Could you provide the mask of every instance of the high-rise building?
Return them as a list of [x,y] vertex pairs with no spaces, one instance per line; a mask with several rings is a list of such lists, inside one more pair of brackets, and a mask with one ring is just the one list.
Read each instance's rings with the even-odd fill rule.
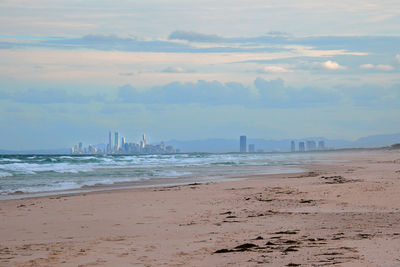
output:
[[299,150],[300,152],[304,152],[305,150],[305,143],[303,142],[299,142]]
[[316,142],[312,140],[313,141],[308,141],[306,142],[307,150],[308,151],[315,151],[316,149]]
[[240,152],[242,153],[246,153],[247,151],[247,137],[243,135],[244,136],[240,136]]
[[318,142],[318,149],[320,150],[324,150],[325,148],[325,141],[322,140]]
[[119,133],[117,132],[115,132],[115,136],[114,141],[115,142],[114,149],[115,152],[118,152],[120,147],[119,138]]
[[254,153],[255,151],[255,145],[253,144],[249,144],[248,149],[248,150],[250,153]]
[[163,141],[160,143],[160,147],[161,151],[164,151],[165,149],[165,143]]
[[295,152],[296,151],[295,142],[296,141],[291,141],[291,152]]
[[143,134],[141,143],[141,147],[143,150],[146,146],[146,134]]
[[83,152],[83,143],[81,142],[79,142],[79,152]]
[[168,145],[168,147],[167,145],[165,149],[166,153],[175,153],[175,151],[172,145]]
[[109,135],[109,142],[107,147],[107,151],[108,153],[112,153],[113,148],[112,141],[112,134],[110,130]]

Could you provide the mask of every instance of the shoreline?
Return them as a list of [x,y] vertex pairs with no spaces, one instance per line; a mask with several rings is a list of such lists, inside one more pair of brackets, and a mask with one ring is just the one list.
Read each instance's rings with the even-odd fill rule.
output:
[[227,182],[113,190],[67,195],[0,201],[0,266],[157,266],[161,265],[170,266],[320,266],[325,265],[348,266],[397,266],[399,262],[400,236],[400,153],[384,151],[341,153],[336,161],[307,165],[308,171],[304,173],[248,176],[246,180],[236,180]]
[[[192,176],[170,177],[161,177],[145,179],[137,181],[117,182],[110,184],[106,184],[84,185],[78,188],[74,188],[63,190],[55,190],[32,192],[22,192],[24,191],[0,195],[0,201],[15,199],[21,199],[65,195],[96,192],[115,190],[119,190],[141,188],[164,187],[168,186],[185,185],[193,183],[197,183],[201,184],[232,181],[240,179],[248,179],[248,175],[243,174],[239,176],[229,176],[227,175],[211,177],[203,176],[198,177]],[[305,168],[302,167],[308,165],[286,165],[284,166],[270,166],[271,168],[262,172],[250,175],[253,176],[278,175],[282,174],[283,175],[306,172]],[[256,165],[251,167],[257,167]]]

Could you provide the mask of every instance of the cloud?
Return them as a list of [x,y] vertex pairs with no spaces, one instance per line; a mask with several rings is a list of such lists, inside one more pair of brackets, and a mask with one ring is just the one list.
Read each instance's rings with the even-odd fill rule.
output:
[[124,73],[117,73],[121,76],[134,76],[134,73],[132,72],[128,72]]
[[270,31],[266,34],[273,36],[288,36],[290,35],[286,32],[278,31]]
[[389,71],[393,70],[393,67],[390,65],[378,64],[377,66],[376,64],[376,69],[384,71]]
[[[89,49],[113,51],[158,52],[179,52],[183,53],[190,52],[239,52],[271,52],[292,51],[296,49],[292,47],[311,47],[315,50],[320,50],[343,51],[340,53],[373,53],[377,52],[384,53],[397,53],[400,42],[400,37],[386,36],[388,37],[370,36],[328,36],[302,37],[290,36],[280,32],[271,32],[265,35],[250,37],[225,37],[215,34],[207,34],[190,31],[174,31],[169,35],[168,40],[152,39],[145,40],[133,37],[121,37],[116,35],[90,34],[73,38],[69,37],[61,38],[38,37],[16,40],[9,40],[0,36],[0,49],[6,49],[14,47],[22,48],[33,47],[64,49]],[[188,43],[175,41],[180,40],[188,41]]]
[[78,93],[70,93],[65,90],[59,89],[50,89],[44,90],[31,89],[27,90],[15,91],[12,93],[1,93],[0,98],[5,99],[11,100],[15,102],[35,104],[45,104],[62,103],[66,103],[87,104],[91,102],[100,102],[105,101],[104,96],[98,95],[93,95],[89,96]]
[[157,86],[145,91],[137,89],[129,84],[119,87],[118,94],[118,100],[122,102],[133,103],[158,104],[185,104],[194,103],[211,105],[238,104],[247,103],[251,97],[251,91],[240,83],[230,82],[223,84],[217,81],[208,81],[198,80],[200,81],[183,83],[179,82],[174,82],[161,86]]
[[390,71],[394,69],[391,65],[377,64],[379,65],[369,64],[362,64],[364,65],[360,65],[359,68],[365,70],[374,70],[386,71]]
[[185,40],[191,42],[218,42],[223,40],[224,39],[220,36],[212,34],[204,34],[191,31],[174,31],[169,35],[168,39],[171,40]]
[[265,66],[258,70],[258,72],[263,73],[274,73],[272,74],[281,73],[288,73],[293,71],[288,69],[287,69],[283,67],[277,66]]
[[361,69],[368,70],[376,68],[375,67],[375,65],[371,64],[363,64],[362,66],[361,64],[359,68]]
[[329,70],[344,70],[347,68],[338,64],[340,63],[338,63],[334,61],[328,60],[328,61],[321,63],[321,67],[324,69]]
[[278,108],[285,109],[320,106],[336,106],[345,104],[354,106],[375,107],[380,107],[399,106],[400,100],[400,84],[389,87],[376,84],[365,84],[361,86],[349,86],[343,85],[325,88],[309,86],[305,87],[295,88],[286,85],[282,79],[265,80],[259,77],[254,80],[253,86],[247,86],[241,83],[233,82],[222,83],[218,81],[208,81],[200,80],[196,82],[190,82],[184,83],[178,82],[174,82],[161,86],[157,86],[144,90],[139,90],[131,85],[127,84],[118,88],[116,103],[131,103],[151,105],[157,104],[164,105],[178,105],[197,104],[211,106],[243,106],[249,108]]
[[390,87],[383,86],[378,84],[362,84],[364,85],[348,87],[343,85],[336,87],[338,91],[342,92],[345,99],[351,103],[356,106],[371,107],[380,107],[387,108],[395,106],[399,107],[400,99],[400,84],[396,84]]
[[168,104],[172,105],[181,104],[225,105],[237,105],[251,107],[271,107],[290,108],[331,103],[338,103],[341,99],[339,94],[333,90],[325,90],[316,88],[308,87],[297,89],[287,87],[282,79],[268,80],[257,78],[254,82],[254,87],[253,89],[240,83],[234,82],[221,83],[217,81],[206,81],[200,80],[196,82],[191,82],[185,83],[175,82],[164,85],[151,88],[147,90],[140,90],[128,84],[118,88],[117,102],[128,103],[155,104]]
[[171,67],[171,66],[166,68],[161,72],[170,73],[182,73],[187,72],[184,68],[180,67]]

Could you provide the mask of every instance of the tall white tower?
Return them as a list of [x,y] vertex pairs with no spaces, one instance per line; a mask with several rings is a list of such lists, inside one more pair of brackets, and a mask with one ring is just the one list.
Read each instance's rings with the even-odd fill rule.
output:
[[143,150],[146,146],[146,134],[143,134],[141,143],[141,147]]
[[107,148],[107,152],[110,153],[111,153],[113,149],[112,142],[112,134],[110,130],[109,135],[109,142]]
[[115,147],[115,152],[118,152],[120,147],[119,134],[118,132],[115,132],[115,138],[114,140],[115,144],[114,149]]

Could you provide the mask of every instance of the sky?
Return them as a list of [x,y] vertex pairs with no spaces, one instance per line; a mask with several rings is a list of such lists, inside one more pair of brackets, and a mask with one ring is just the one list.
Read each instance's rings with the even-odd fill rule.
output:
[[0,0],[0,149],[47,149],[69,147],[81,141],[87,144],[106,143],[109,131],[118,131],[130,141],[138,141],[142,133],[146,133],[150,142],[175,139],[186,140],[213,138],[237,138],[244,133],[251,138],[279,139],[321,136],[333,139],[341,138],[351,140],[370,135],[400,132],[400,12],[400,2],[385,0],[320,1],[314,0],[247,1],[239,0],[222,1],[152,0],[145,1],[63,0]]

